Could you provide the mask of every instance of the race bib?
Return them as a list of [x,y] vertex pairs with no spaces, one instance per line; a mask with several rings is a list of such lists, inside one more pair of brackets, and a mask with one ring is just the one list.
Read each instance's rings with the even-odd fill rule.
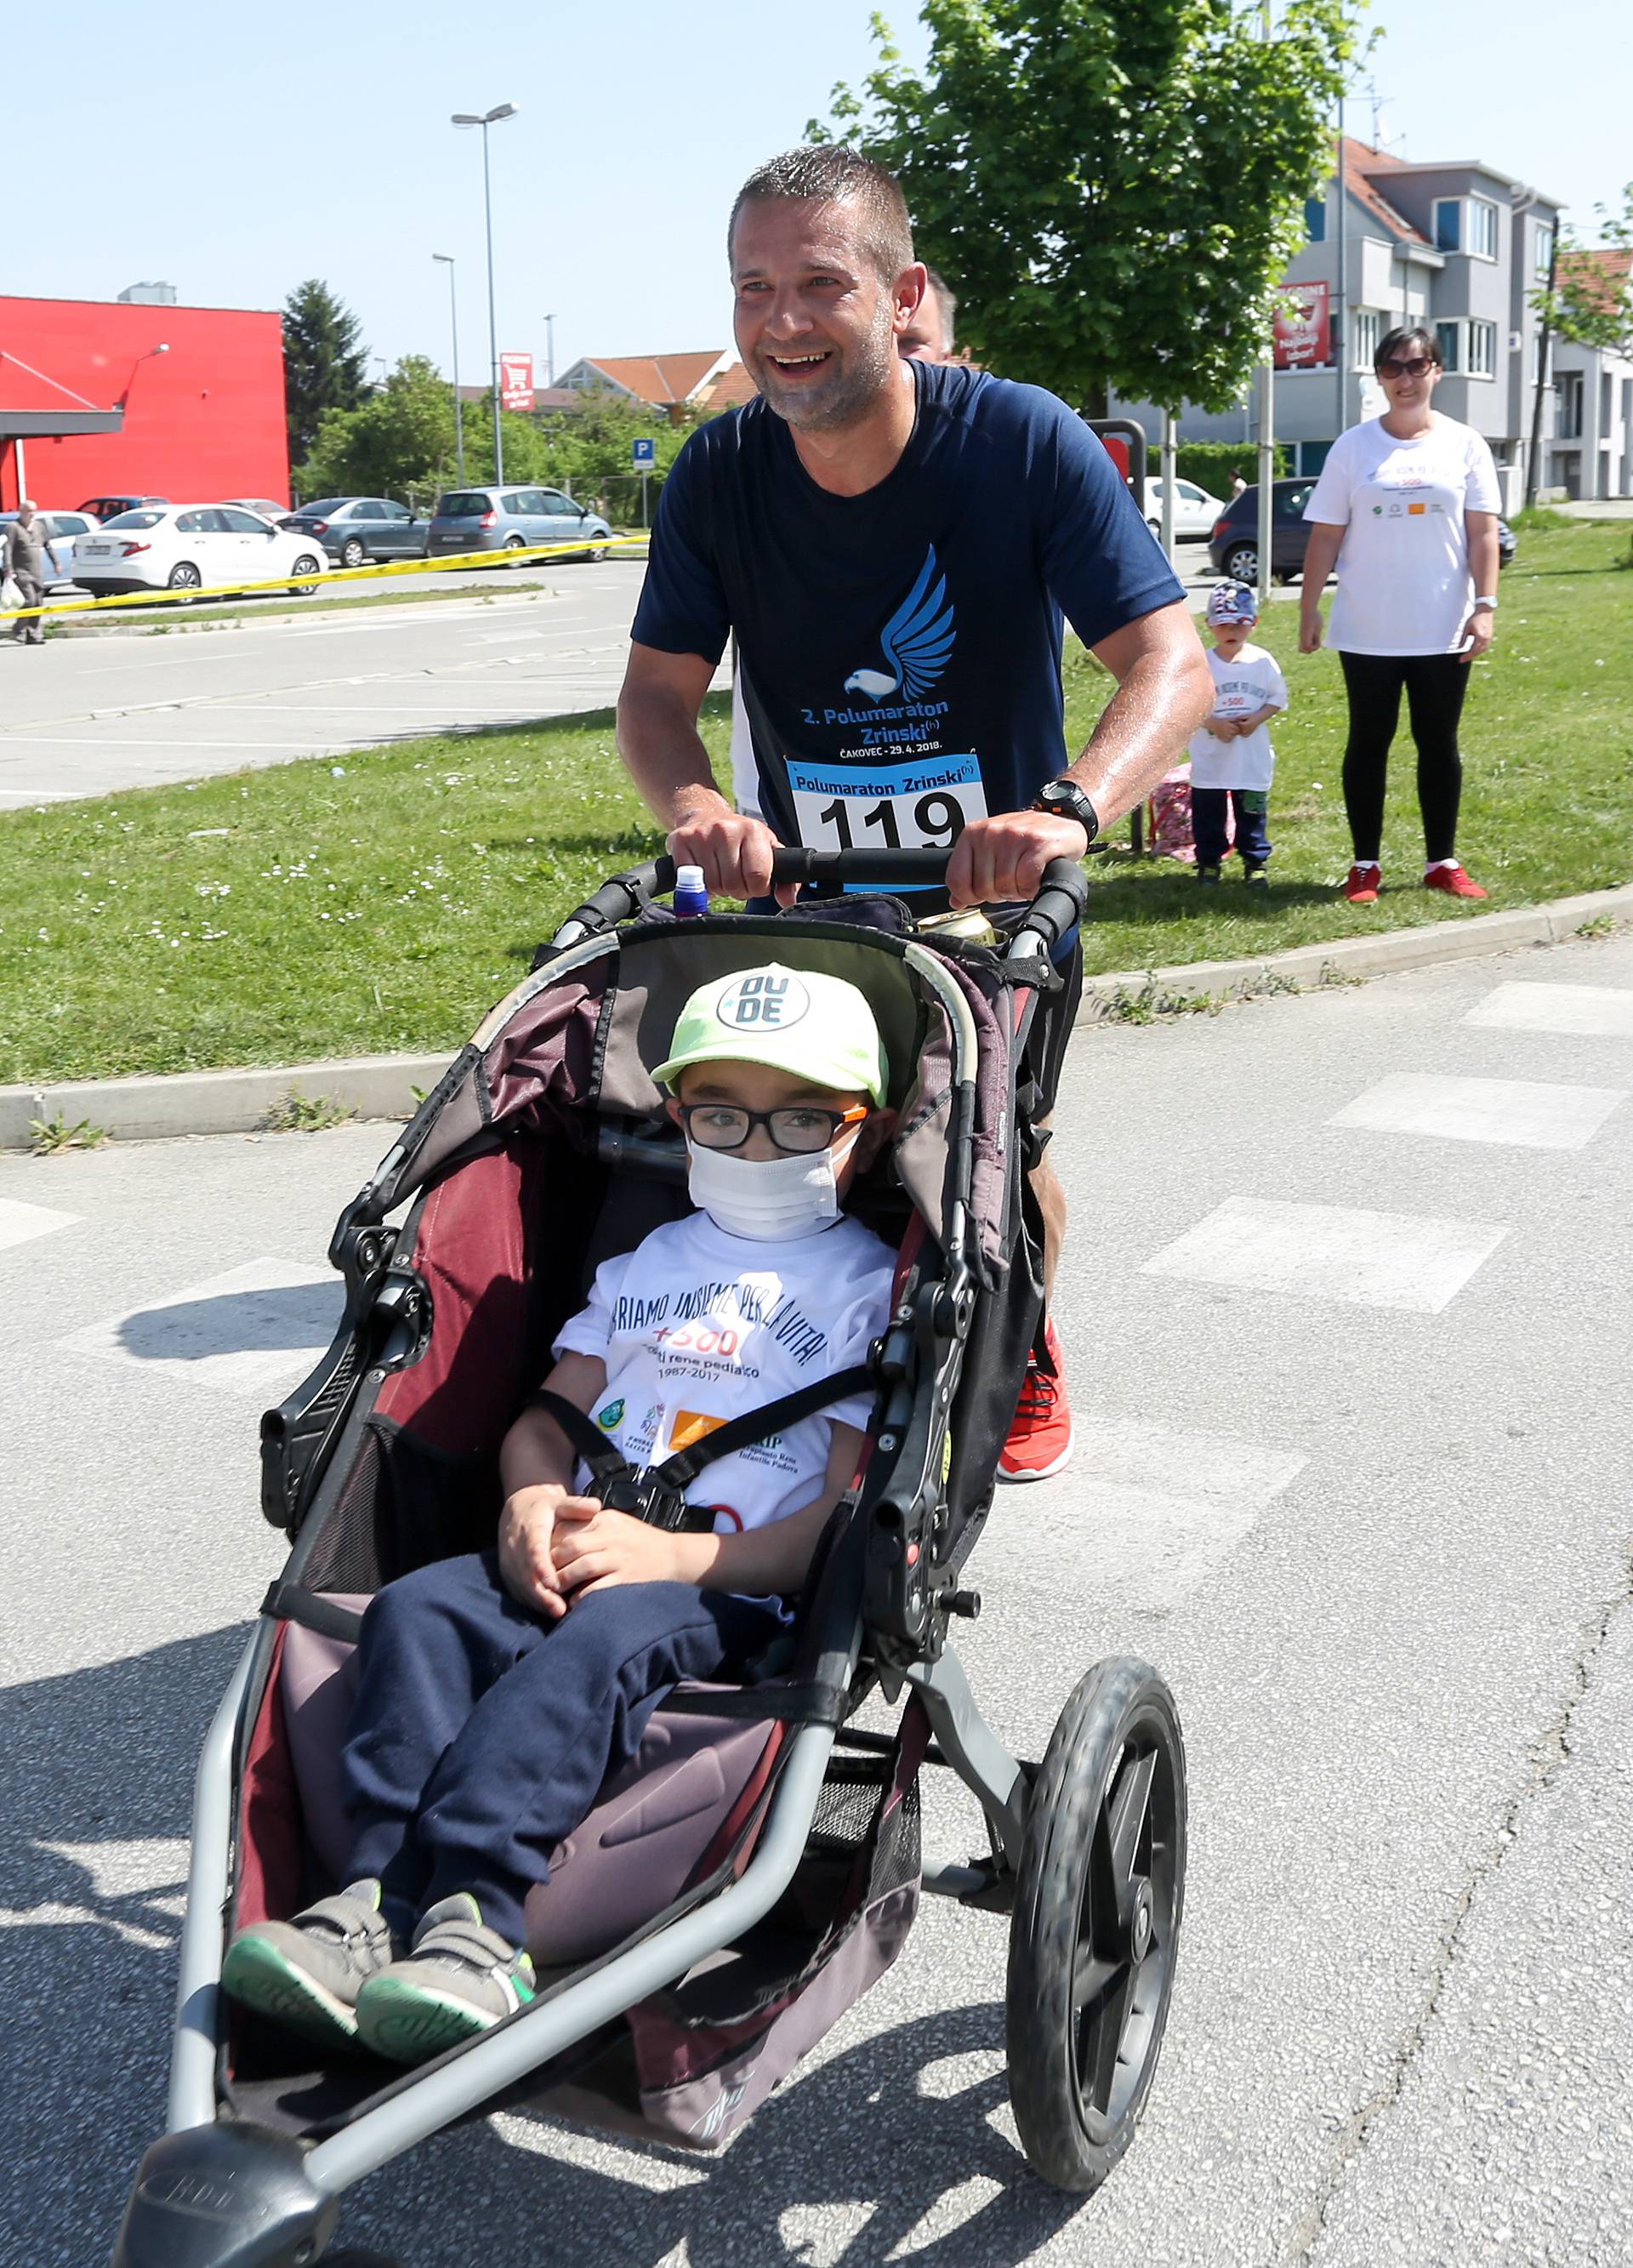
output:
[[848,763],[824,765],[791,760],[786,767],[800,846],[822,851],[876,849],[950,849],[967,825],[988,815],[978,759],[973,755],[920,758],[893,764]]

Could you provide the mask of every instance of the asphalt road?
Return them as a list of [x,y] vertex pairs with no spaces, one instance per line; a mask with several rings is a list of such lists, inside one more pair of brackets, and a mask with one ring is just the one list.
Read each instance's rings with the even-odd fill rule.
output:
[[[1003,2081],[1004,1922],[931,1903],[901,1961],[717,2162],[674,2160],[508,2118],[443,2137],[354,2193],[342,2230],[422,2268],[531,2268],[548,2257],[585,2268],[1131,2268],[1623,2267],[1633,2205],[1633,1631],[1627,1350],[1633,1335],[1633,939],[1430,970],[1151,1027],[1080,1034],[1056,1121],[1074,1219],[1060,1309],[1081,1434],[1076,1462],[1057,1481],[1003,1494],[971,1567],[987,1609],[959,1643],[983,1706],[1019,1753],[1038,1755],[1072,1683],[1100,1656],[1132,1650],[1157,1662],[1180,1697],[1191,1766],[1192,1845],[1174,2012],[1150,2112],[1129,2157],[1087,2204],[1045,2191],[1016,2155]],[[337,1305],[321,1255],[335,1211],[387,1145],[384,1128],[0,1160],[0,1356],[7,1385],[8,1567],[0,1749],[0,1962],[10,2087],[3,2268],[85,2268],[104,2259],[132,2167],[158,2124],[191,1771],[201,1734],[281,1552],[255,1509],[255,1418],[324,1340]],[[963,1792],[938,1783],[927,1800],[930,1846],[961,1856],[981,1841]]]
[[570,563],[541,591],[511,590],[503,573],[487,573],[469,597],[423,605],[313,612],[161,637],[140,635],[52,639],[36,649],[0,643],[0,809],[173,781],[468,727],[525,721],[610,705],[621,682],[643,562]]
[[[546,585],[529,591],[503,570],[463,571],[423,578],[425,585],[461,593],[430,603],[271,615],[153,637],[154,617],[136,612],[119,631],[54,639],[27,650],[0,638],[0,810],[172,782],[470,727],[513,723],[609,705],[618,693],[644,561],[628,558],[530,568],[520,580]],[[1186,543],[1179,559],[1192,608],[1199,611],[1214,578],[1203,545]],[[401,592],[404,582],[389,578],[354,589]],[[715,683],[730,683],[725,664]]]

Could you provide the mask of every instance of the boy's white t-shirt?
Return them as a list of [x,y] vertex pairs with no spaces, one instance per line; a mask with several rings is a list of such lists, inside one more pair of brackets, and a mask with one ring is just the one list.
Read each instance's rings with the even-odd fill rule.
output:
[[[1245,737],[1218,738],[1204,725],[1188,743],[1193,787],[1268,791],[1273,780],[1274,754],[1267,722]],[[1268,705],[1285,710],[1289,696],[1285,678],[1270,652],[1247,641],[1232,660],[1210,649],[1207,658],[1215,685],[1214,714],[1247,716]]]
[[[886,1245],[849,1215],[807,1238],[773,1242],[732,1236],[701,1211],[655,1230],[633,1251],[599,1268],[587,1306],[563,1329],[553,1351],[599,1356],[607,1365],[607,1385],[591,1416],[632,1465],[655,1464],[721,1425],[864,1359],[888,1317],[895,1260]],[[835,1423],[865,1427],[872,1396],[858,1394],[704,1469],[688,1491],[689,1500],[717,1506],[717,1533],[756,1528],[796,1511],[820,1492]]]
[[1490,445],[1470,427],[1437,414],[1429,432],[1409,441],[1396,440],[1376,418],[1347,430],[1334,442],[1303,513],[1305,520],[1344,527],[1327,642],[1336,651],[1373,655],[1409,656],[1456,652],[1475,597],[1464,515],[1468,510],[1497,512],[1502,500]]

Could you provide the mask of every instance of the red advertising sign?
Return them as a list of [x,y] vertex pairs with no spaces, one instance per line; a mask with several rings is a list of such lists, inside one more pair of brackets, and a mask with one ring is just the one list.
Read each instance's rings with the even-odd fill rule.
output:
[[1273,365],[1277,371],[1330,365],[1332,355],[1329,287],[1325,280],[1310,284],[1284,287],[1288,298],[1295,303],[1291,311],[1276,314],[1273,333]]
[[500,357],[501,401],[504,409],[523,413],[531,412],[534,405],[533,358],[530,353],[502,353]]

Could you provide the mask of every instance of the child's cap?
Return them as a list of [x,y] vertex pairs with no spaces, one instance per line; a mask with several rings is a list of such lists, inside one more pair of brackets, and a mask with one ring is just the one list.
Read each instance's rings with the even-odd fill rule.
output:
[[695,1064],[725,1060],[751,1062],[779,1068],[836,1092],[866,1092],[879,1107],[886,1101],[887,1063],[872,1011],[859,988],[843,980],[813,971],[798,973],[776,963],[734,972],[697,988],[677,1019],[670,1057],[651,1073],[656,1082],[672,1086],[681,1071]]
[[1258,620],[1258,608],[1255,594],[1248,585],[1232,579],[1217,581],[1210,592],[1206,610],[1206,620],[1210,625],[1251,622]]

